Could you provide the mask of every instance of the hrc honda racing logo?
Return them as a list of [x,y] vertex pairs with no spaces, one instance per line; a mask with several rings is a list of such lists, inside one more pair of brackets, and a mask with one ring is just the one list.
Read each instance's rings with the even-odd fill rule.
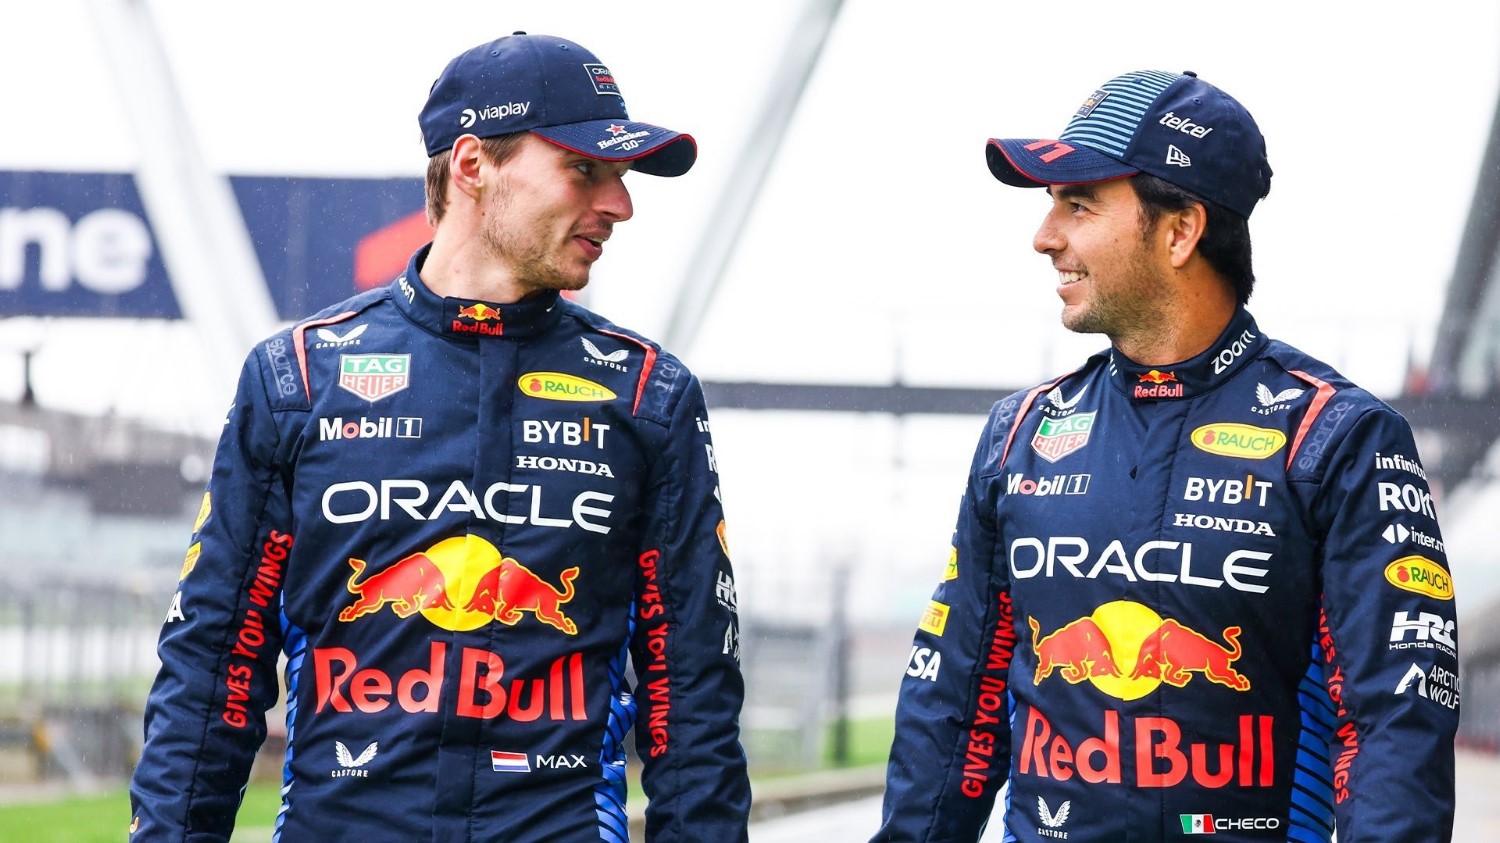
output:
[[[579,567],[570,567],[557,574],[557,585],[513,558],[505,557],[483,537],[455,536],[372,571],[366,561],[351,557],[347,589],[355,599],[338,613],[340,623],[353,623],[387,608],[403,622],[420,614],[425,622],[445,630],[463,633],[495,621],[510,626],[535,623],[567,636],[577,635],[577,625],[564,608],[574,597]],[[504,717],[523,723],[538,720],[583,720],[587,717],[581,652],[566,653],[526,675],[506,677],[505,654],[467,645],[461,649],[457,682],[448,680],[447,640],[432,640],[425,664],[402,665],[394,675],[390,665],[362,665],[359,655],[347,647],[318,647],[312,652],[318,711],[378,713],[395,704],[408,713],[438,713],[445,700],[457,716],[484,719]]]

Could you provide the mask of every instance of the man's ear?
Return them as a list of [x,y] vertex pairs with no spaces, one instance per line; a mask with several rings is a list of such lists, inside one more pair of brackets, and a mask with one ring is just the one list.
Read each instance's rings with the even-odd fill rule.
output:
[[449,173],[452,185],[463,194],[477,201],[483,190],[484,186],[481,175],[483,159],[482,142],[473,134],[465,134],[458,139],[450,150]]
[[1201,203],[1192,203],[1183,209],[1162,216],[1163,232],[1172,266],[1178,269],[1183,268],[1194,253],[1206,229],[1207,217],[1206,211]]

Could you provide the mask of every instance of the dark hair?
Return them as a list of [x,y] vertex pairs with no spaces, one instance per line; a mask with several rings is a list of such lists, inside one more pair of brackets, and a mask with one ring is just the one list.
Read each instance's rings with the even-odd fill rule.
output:
[[[447,204],[447,186],[449,178],[449,159],[450,147],[430,157],[427,170],[425,192],[428,221],[435,226],[443,218]],[[526,132],[515,132],[481,139],[482,153],[496,166],[503,163],[516,152]]]
[[1252,266],[1248,219],[1155,176],[1140,173],[1130,179],[1140,203],[1143,228],[1147,231],[1158,221],[1163,213],[1183,210],[1195,203],[1204,206],[1206,217],[1205,230],[1196,248],[1219,275],[1229,281],[1235,292],[1238,304],[1245,305],[1251,296],[1255,281]]

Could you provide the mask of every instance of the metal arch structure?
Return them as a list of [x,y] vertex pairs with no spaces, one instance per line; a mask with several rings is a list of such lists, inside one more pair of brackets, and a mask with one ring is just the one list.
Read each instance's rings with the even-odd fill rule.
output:
[[745,143],[710,215],[706,227],[687,266],[663,338],[665,345],[684,354],[691,346],[714,297],[780,149],[843,5],[843,0],[808,0],[799,20],[795,23],[777,65],[778,71],[767,88],[754,128],[745,135]]
[[1434,391],[1473,394],[1500,391],[1500,293],[1496,275],[1500,260],[1500,105],[1497,106],[1476,180],[1475,189],[1445,300],[1428,371],[1432,375]]
[[233,395],[234,380],[247,349],[276,330],[280,323],[241,212],[226,176],[211,171],[200,149],[148,3],[131,0],[89,0],[87,7],[141,156],[135,174],[143,203],[153,223],[183,317],[196,327],[204,349],[211,355],[213,383],[206,385],[218,395]]

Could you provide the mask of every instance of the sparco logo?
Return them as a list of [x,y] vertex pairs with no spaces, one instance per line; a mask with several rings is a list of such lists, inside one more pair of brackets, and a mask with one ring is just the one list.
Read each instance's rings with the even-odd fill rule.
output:
[[280,337],[268,341],[265,345],[265,349],[268,360],[275,376],[279,393],[283,396],[291,396],[297,392],[296,378],[293,372],[292,364],[286,352],[286,342]]
[[1258,337],[1247,329],[1228,345],[1217,352],[1213,359],[1215,374],[1221,374],[1240,356],[1248,349],[1251,343]]
[[1309,471],[1315,467],[1344,419],[1353,410],[1353,403],[1346,401],[1340,401],[1332,406],[1328,411],[1321,416],[1316,428],[1308,438],[1296,463],[1299,470]]

